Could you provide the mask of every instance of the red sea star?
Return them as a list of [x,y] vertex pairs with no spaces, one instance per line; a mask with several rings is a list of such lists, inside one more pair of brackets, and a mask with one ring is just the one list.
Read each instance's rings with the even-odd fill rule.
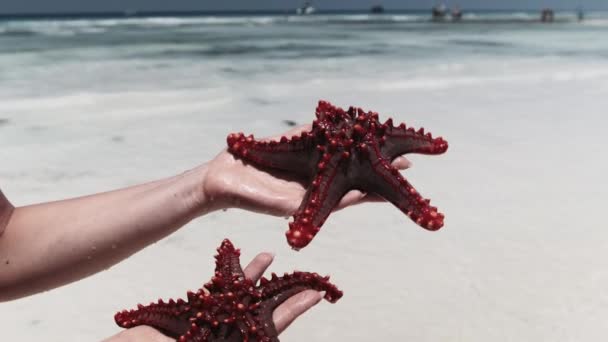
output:
[[115,322],[124,329],[140,325],[152,326],[181,342],[189,341],[260,342],[278,342],[277,332],[273,323],[272,314],[275,308],[294,295],[308,289],[312,289],[325,292],[325,299],[334,303],[342,297],[342,292],[329,282],[329,277],[322,277],[315,273],[297,272],[278,277],[273,272],[271,280],[262,277],[258,287],[251,280],[246,278],[240,265],[240,250],[235,248],[227,238],[217,250],[215,275],[204,287],[208,292],[200,289],[196,292],[187,292],[187,301],[180,299],[166,303],[160,300],[147,306],[138,305],[138,309],[120,312],[115,315]]
[[448,143],[440,137],[434,139],[430,133],[425,134],[423,128],[417,131],[413,128],[406,128],[405,124],[395,127],[390,117],[384,124],[379,122],[377,113],[365,112],[361,109],[352,107],[345,111],[321,100],[316,110],[317,119],[313,121],[312,130],[290,138],[283,137],[278,141],[256,141],[252,135],[246,137],[243,133],[228,135],[227,142],[231,153],[245,160],[260,166],[288,171],[309,179],[309,186],[302,202],[286,235],[289,244],[295,249],[303,248],[314,238],[327,218],[346,193],[352,189],[357,189],[370,193],[375,193],[394,204],[419,225],[429,230],[437,230],[443,226],[444,216],[415,190],[401,175],[398,169],[391,165],[391,161],[401,155],[409,153],[436,154],[444,153],[448,147]]

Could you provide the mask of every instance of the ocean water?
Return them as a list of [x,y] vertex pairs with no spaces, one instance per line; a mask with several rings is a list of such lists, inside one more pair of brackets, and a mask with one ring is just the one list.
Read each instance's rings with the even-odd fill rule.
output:
[[230,209],[201,218],[176,234],[107,271],[60,289],[0,306],[3,338],[19,341],[97,341],[118,331],[112,320],[115,311],[160,297],[179,296],[207,279],[212,269],[210,258],[222,238],[229,237],[243,249],[245,259],[264,249],[278,253],[274,271],[281,272],[296,268],[330,274],[347,294],[339,304],[319,306],[284,333],[285,341],[370,341],[374,340],[425,341],[592,341],[608,336],[608,273],[605,266],[608,243],[602,204],[607,203],[605,138],[608,78],[608,13],[591,13],[579,24],[572,13],[557,13],[558,23],[538,24],[536,13],[515,13],[468,13],[462,23],[432,23],[421,13],[355,14],[323,14],[305,17],[278,15],[238,15],[126,18],[10,19],[0,20],[0,187],[18,205],[93,193],[172,175],[209,160],[225,146],[225,135],[236,130],[271,136],[288,129],[285,120],[308,123],[320,98],[342,106],[357,105],[429,130],[448,139],[451,149],[442,157],[413,156],[414,168],[406,172],[408,179],[447,214],[446,227],[436,234],[420,230],[389,205],[367,205],[333,214],[312,246],[299,253],[289,251],[282,235],[288,221]]
[[[365,14],[337,15],[322,15],[306,17],[273,15],[264,16],[172,17],[0,21],[0,62],[3,100],[25,96],[52,96],[88,92],[112,93],[137,90],[194,88],[208,90],[220,87],[230,88],[284,80],[303,81],[319,78],[335,80],[352,79],[371,79],[382,75],[388,86],[417,87],[444,87],[461,83],[506,82],[535,77],[542,71],[565,63],[593,64],[608,57],[608,41],[599,38],[608,30],[608,13],[588,14],[588,20],[579,24],[569,12],[557,16],[569,22],[546,25],[535,23],[536,13],[511,13],[467,14],[463,23],[457,25],[432,23],[422,14],[369,15]],[[520,73],[502,72],[514,66],[522,69]]]

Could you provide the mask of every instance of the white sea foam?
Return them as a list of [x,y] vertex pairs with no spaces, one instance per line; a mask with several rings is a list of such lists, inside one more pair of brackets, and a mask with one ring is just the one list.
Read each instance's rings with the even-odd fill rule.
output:
[[144,28],[156,27],[160,28],[165,27],[174,27],[198,25],[234,25],[245,24],[266,25],[286,21],[281,17],[198,17],[194,18],[168,17],[153,17],[151,18],[101,19],[97,20],[89,19],[41,21],[37,20],[23,21],[10,21],[6,23],[0,23],[0,33],[7,32],[10,30],[20,30],[45,35],[60,35],[84,33],[102,33],[108,29],[126,27],[140,27]]
[[589,26],[604,27],[608,27],[608,20],[604,19],[590,19],[584,21],[583,24]]

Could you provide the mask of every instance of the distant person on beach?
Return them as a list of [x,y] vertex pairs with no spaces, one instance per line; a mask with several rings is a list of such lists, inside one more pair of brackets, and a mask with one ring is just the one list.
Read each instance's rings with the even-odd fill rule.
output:
[[544,8],[541,12],[541,22],[549,23],[553,22],[555,18],[554,16],[554,12],[552,9],[548,8]]
[[[78,198],[15,208],[0,190],[0,301],[8,301],[52,289],[78,280],[107,269],[153,243],[171,234],[192,220],[219,209],[238,208],[276,216],[287,216],[296,211],[306,190],[299,180],[285,175],[273,174],[243,163],[224,150],[212,160],[196,168],[173,177],[126,188]],[[321,300],[322,294],[310,290],[296,295],[277,308],[273,316],[278,332],[282,331],[299,316]],[[151,327],[140,326],[122,332],[106,341],[171,341]],[[245,269],[246,276],[258,280],[273,260],[271,253],[260,253]],[[341,208],[362,202],[380,200],[352,190],[342,199]],[[400,156],[392,164],[404,170],[411,164]],[[311,127],[304,125],[284,134],[294,135]],[[230,227],[216,227],[221,230]]]
[[452,10],[451,12],[451,16],[453,21],[460,21],[462,18],[463,13],[459,6],[455,6]]

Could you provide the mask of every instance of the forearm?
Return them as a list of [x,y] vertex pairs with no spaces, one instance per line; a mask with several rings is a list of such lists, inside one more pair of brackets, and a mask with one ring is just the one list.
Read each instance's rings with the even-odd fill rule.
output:
[[16,208],[0,238],[0,301],[13,299],[56,287],[86,277],[111,266],[158,240],[170,234],[194,218],[212,209],[203,193],[201,186],[207,168],[203,166],[175,177],[120,190],[79,198]]

